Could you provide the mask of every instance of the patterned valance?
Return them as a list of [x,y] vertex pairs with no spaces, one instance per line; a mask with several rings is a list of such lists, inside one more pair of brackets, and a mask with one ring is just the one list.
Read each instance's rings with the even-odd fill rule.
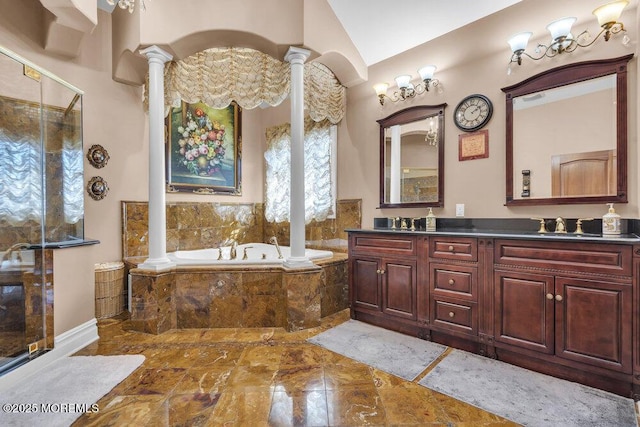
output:
[[[212,48],[197,53],[181,60],[170,62],[165,68],[165,113],[172,106],[179,106],[181,101],[190,103],[203,102],[215,108],[222,109],[235,100],[242,108],[251,109],[266,104],[273,106],[279,105],[288,96],[290,89],[290,63],[282,62],[262,52],[247,48]],[[316,121],[327,119],[336,124],[344,117],[346,90],[331,71],[324,65],[312,62],[305,64],[304,74],[305,108],[310,116]],[[145,106],[148,95],[145,88]]]

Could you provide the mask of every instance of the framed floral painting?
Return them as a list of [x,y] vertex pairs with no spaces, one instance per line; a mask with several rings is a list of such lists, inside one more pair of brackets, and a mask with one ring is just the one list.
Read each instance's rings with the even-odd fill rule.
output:
[[167,192],[187,191],[204,194],[241,194],[241,109],[235,102],[223,109],[214,109],[203,103],[182,103],[180,107],[172,108],[167,118],[167,153],[166,157],[167,169]]

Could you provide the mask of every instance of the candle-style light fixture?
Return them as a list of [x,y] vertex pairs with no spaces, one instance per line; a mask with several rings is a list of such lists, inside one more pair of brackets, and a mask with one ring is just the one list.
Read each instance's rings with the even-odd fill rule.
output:
[[378,83],[373,87],[378,97],[380,104],[384,105],[385,99],[389,99],[393,102],[403,101],[429,91],[429,88],[437,88],[438,93],[442,93],[442,88],[438,79],[434,79],[433,76],[436,69],[436,65],[428,65],[419,69],[418,72],[422,81],[414,86],[411,82],[411,75],[400,75],[395,78],[398,90],[393,92],[391,96],[386,95],[389,85],[386,83]]
[[601,29],[597,36],[591,40],[587,29],[574,38],[571,32],[571,28],[578,18],[568,17],[551,22],[546,28],[550,32],[552,41],[549,45],[539,44],[535,51],[535,55],[531,55],[525,52],[529,40],[533,33],[529,32],[517,33],[508,40],[512,52],[508,71],[510,74],[512,62],[521,65],[523,55],[534,60],[539,60],[545,57],[552,57],[559,54],[572,52],[579,47],[589,47],[603,35],[605,41],[609,41],[610,36],[624,31],[623,44],[627,45],[630,41],[623,24],[619,21],[621,13],[629,1],[615,1],[596,8],[593,13],[597,18]]

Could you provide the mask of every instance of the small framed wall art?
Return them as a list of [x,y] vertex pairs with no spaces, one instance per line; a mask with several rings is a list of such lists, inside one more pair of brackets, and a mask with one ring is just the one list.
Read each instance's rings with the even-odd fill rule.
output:
[[477,132],[459,135],[459,161],[485,158],[489,158],[489,145],[488,130],[483,130]]

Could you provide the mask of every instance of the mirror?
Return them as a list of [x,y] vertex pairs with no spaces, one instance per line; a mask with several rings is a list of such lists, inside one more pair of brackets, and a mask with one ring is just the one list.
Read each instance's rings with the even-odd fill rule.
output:
[[380,208],[403,207],[442,207],[444,198],[444,111],[446,103],[434,106],[417,106],[406,108],[378,121],[380,128]]
[[502,90],[506,95],[506,205],[576,204],[581,203],[627,202],[627,63],[634,55],[628,55],[620,58],[582,62],[551,69]]

